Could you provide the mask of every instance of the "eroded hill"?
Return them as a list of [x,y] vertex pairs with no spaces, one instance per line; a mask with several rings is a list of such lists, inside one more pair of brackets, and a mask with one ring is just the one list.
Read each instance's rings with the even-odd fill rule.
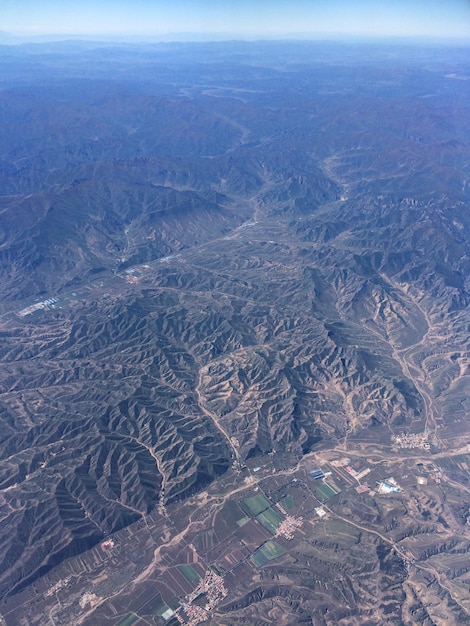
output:
[[[451,79],[445,66],[422,67],[418,58],[410,64],[404,51],[378,69],[377,61],[351,61],[346,73],[340,49],[328,60],[310,57],[316,49],[252,46],[243,60],[230,65],[223,46],[213,59],[204,47],[163,60],[158,48],[134,59],[132,49],[121,51],[130,75],[122,76],[110,56],[106,81],[92,62],[90,78],[61,56],[57,75],[46,55],[35,58],[45,90],[25,71],[21,80],[12,73],[18,58],[6,57],[1,106],[5,118],[0,159],[1,391],[0,490],[1,521],[0,586],[3,597],[15,595],[69,557],[80,554],[118,530],[195,495],[229,471],[240,471],[249,459],[278,455],[297,460],[317,450],[381,442],[388,447],[394,434],[427,432],[435,452],[464,433],[468,407],[469,191],[467,186],[469,149],[468,82]],[[254,589],[227,612],[290,596],[283,588]],[[396,575],[397,599],[402,573],[387,550],[376,547],[384,577]],[[59,299],[28,315],[25,307],[53,297]],[[96,63],[102,51],[86,51]],[[21,58],[26,67],[31,60],[27,49]],[[170,81],[164,62],[175,70]]]

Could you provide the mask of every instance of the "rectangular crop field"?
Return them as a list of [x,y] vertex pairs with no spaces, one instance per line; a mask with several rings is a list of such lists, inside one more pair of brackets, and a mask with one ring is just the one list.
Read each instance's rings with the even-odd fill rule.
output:
[[256,516],[256,519],[268,530],[273,534],[275,533],[280,523],[282,522],[283,518],[279,512],[272,508],[269,508]]
[[171,611],[171,609],[167,604],[163,604],[158,607],[155,612],[155,615],[160,617],[169,611]]
[[158,610],[164,602],[161,593],[158,592],[153,595],[141,606],[139,608],[136,612],[140,615],[158,615]]
[[178,565],[178,568],[183,574],[189,582],[197,582],[200,580],[200,576],[192,566],[193,565],[187,564],[181,564],[183,565]]
[[203,551],[209,550],[218,544],[219,540],[216,533],[214,529],[211,529],[203,533],[202,533],[195,538],[194,542],[198,548]]
[[325,501],[332,497],[337,493],[329,484],[325,483],[320,483],[322,484],[315,485],[316,492],[320,495],[320,500]]
[[248,515],[255,516],[270,507],[271,504],[264,495],[260,494],[242,500],[241,505]]
[[268,541],[252,555],[250,559],[256,567],[260,567],[264,565],[271,560],[283,555],[287,551],[281,546],[273,541]]
[[295,502],[292,496],[289,494],[284,497],[280,502],[280,503],[284,508],[286,511],[290,511],[296,508]]

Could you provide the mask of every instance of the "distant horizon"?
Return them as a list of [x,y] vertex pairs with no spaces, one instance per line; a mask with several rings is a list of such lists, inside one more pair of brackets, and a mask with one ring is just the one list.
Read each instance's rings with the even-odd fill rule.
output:
[[375,0],[236,0],[181,0],[170,2],[166,0],[62,0],[21,0],[2,0],[0,7],[0,29],[12,38],[35,40],[39,37],[94,38],[109,38],[152,40],[174,38],[187,41],[192,38],[199,40],[264,40],[326,38],[393,38],[470,39],[470,0],[448,0],[445,4],[440,0],[396,0],[390,2]]
[[418,45],[427,43],[459,45],[470,46],[470,37],[452,37],[441,35],[387,35],[366,35],[335,33],[297,33],[247,36],[241,33],[220,32],[216,33],[198,33],[182,32],[148,35],[121,33],[48,33],[36,34],[0,31],[0,45],[20,45],[30,43],[56,43],[75,42],[139,44],[174,43],[225,43],[238,42],[242,43],[271,42],[284,42],[319,43],[323,42],[338,43],[379,43],[414,44]]

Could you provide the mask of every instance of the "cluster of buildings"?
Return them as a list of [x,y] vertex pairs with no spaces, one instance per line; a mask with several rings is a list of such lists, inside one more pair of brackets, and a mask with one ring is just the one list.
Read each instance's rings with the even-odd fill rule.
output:
[[351,476],[355,478],[358,482],[366,476],[371,472],[371,469],[367,467],[359,471],[354,470],[349,464],[345,469]]
[[296,518],[288,515],[279,525],[275,533],[275,537],[283,536],[285,538],[289,540],[293,540],[295,530],[303,525],[303,521],[302,518]]
[[[371,469],[367,467],[363,468],[359,470],[356,470],[350,465],[351,461],[349,458],[340,459],[334,460],[330,462],[331,466],[337,470],[341,470],[346,472],[358,482],[370,473]],[[332,472],[325,472],[321,469],[316,469],[310,472],[311,475],[314,480],[322,480],[332,475]],[[341,472],[338,473],[341,475]]]
[[430,443],[428,439],[428,433],[424,432],[425,433],[413,434],[401,433],[398,435],[393,435],[392,438],[393,442],[398,445],[399,448],[405,448],[410,449],[415,448],[426,449],[430,449]]
[[51,587],[44,593],[44,597],[50,597],[56,593],[56,592],[65,587],[68,586],[72,579],[72,576],[68,576],[64,579],[60,580]]
[[208,616],[206,610],[200,606],[191,604],[184,607],[184,611],[190,621],[186,622],[182,616],[178,613],[175,614],[176,619],[182,624],[188,624],[192,626],[197,624],[206,620]]
[[129,273],[126,277],[126,282],[130,284],[136,284],[139,282],[139,278],[136,275],[132,274]]
[[[185,621],[178,610],[174,615],[181,624],[187,624],[190,626],[194,626],[199,623],[208,619],[208,612],[214,608],[227,596],[228,592],[224,584],[223,578],[211,570],[207,570],[204,578],[192,592],[186,598],[180,609],[184,612],[190,621]],[[203,596],[205,597],[205,603],[204,607],[194,603],[194,601]]]
[[398,484],[394,478],[391,477],[377,483],[377,492],[380,494],[384,494],[399,493],[401,490]]
[[23,317],[27,316],[35,311],[43,309],[50,307],[59,302],[59,299],[54,297],[55,298],[50,298],[46,300],[36,303],[24,308],[18,312],[18,316]]

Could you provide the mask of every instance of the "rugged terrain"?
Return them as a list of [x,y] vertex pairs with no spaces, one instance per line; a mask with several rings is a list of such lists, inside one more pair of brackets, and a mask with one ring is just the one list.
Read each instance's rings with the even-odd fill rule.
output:
[[[75,608],[47,618],[17,600],[123,528],[171,524],[151,541],[172,547],[210,529],[220,506],[257,480],[258,466],[289,477],[296,471],[310,499],[308,464],[363,453],[371,466],[396,462],[389,471],[414,472],[418,461],[466,452],[468,441],[470,69],[465,49],[308,44],[237,44],[124,46],[114,50],[97,44],[6,47],[1,60],[0,129],[0,590],[7,624],[81,623]],[[241,572],[238,583],[227,575],[229,594],[212,624],[453,624],[468,618],[470,608],[429,563],[434,538],[422,550],[399,544],[410,536],[448,535],[434,542],[439,553],[467,553],[469,547],[467,486],[458,494],[456,485],[468,483],[465,458],[459,456],[458,477],[448,469],[447,494],[439,487],[416,496],[410,487],[404,502],[389,507],[358,502],[349,490],[337,496],[336,523],[313,530],[277,568],[271,564],[252,580]],[[423,435],[430,448],[407,451],[399,460],[391,445],[401,433]],[[155,574],[159,559],[147,565],[140,543],[131,575],[143,584]],[[119,624],[129,602],[124,579],[120,608],[103,609],[99,623]],[[418,573],[410,573],[409,557],[424,561]],[[454,579],[466,575],[464,566],[454,568]],[[205,554],[207,567],[221,556]],[[193,537],[192,512],[200,518]]]

